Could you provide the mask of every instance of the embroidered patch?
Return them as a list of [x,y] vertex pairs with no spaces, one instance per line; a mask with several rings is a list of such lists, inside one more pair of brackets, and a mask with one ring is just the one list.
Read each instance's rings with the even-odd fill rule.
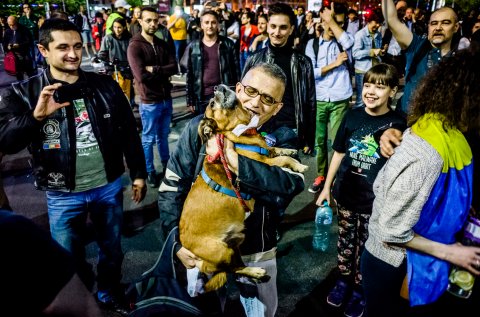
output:
[[48,174],[47,178],[47,182],[49,186],[56,187],[60,187],[65,186],[65,176],[61,173],[52,172]]
[[58,139],[60,135],[61,134],[58,120],[54,119],[47,119],[47,120],[43,127],[43,131],[47,140],[56,139]]

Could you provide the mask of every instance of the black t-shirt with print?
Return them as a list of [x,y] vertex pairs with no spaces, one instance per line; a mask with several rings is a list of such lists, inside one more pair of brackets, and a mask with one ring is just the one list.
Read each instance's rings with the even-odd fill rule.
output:
[[345,153],[344,157],[337,173],[333,190],[333,195],[339,204],[350,210],[367,214],[371,214],[372,206],[374,198],[373,189],[373,183],[378,173],[387,160],[380,153],[378,138],[384,130],[393,125],[398,128],[400,126],[406,127],[405,119],[400,115],[394,111],[390,111],[383,115],[375,116],[367,114],[364,108],[349,110],[344,117],[338,131],[332,148],[339,153]]

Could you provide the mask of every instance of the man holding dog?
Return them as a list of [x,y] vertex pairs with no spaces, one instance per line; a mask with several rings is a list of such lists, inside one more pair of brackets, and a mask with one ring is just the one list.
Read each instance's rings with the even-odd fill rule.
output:
[[39,51],[48,60],[49,66],[44,72],[25,81],[14,83],[0,95],[0,151],[4,153],[15,153],[30,145],[33,156],[33,172],[37,189],[46,191],[50,229],[53,238],[73,255],[79,276],[89,290],[93,289],[95,277],[90,264],[85,260],[85,246],[88,215],[93,224],[96,240],[99,247],[99,258],[97,268],[97,298],[103,307],[127,314],[120,302],[123,291],[120,286],[122,264],[124,255],[121,246],[121,233],[123,214],[123,184],[121,176],[125,173],[125,160],[129,169],[132,185],[132,200],[138,203],[145,197],[146,189],[145,185],[146,171],[145,161],[133,114],[129,102],[118,85],[111,77],[83,71],[79,68],[82,60],[82,41],[79,31],[73,23],[60,19],[47,19],[40,29]]
[[[296,195],[304,189],[304,180],[303,175],[288,170],[258,162],[237,154],[232,143],[225,138],[224,154],[229,168],[236,176],[235,182],[239,185],[240,192],[252,195],[255,200],[253,211],[245,220],[245,239],[240,249],[244,263],[248,266],[264,267],[271,278],[268,282],[259,284],[238,283],[242,300],[247,316],[274,316],[278,303],[276,284],[276,230],[281,214]],[[203,116],[198,116],[190,121],[181,136],[167,166],[165,178],[159,188],[158,202],[162,229],[164,237],[178,225],[186,196],[199,172],[206,154],[215,155],[218,151],[214,137],[202,146],[197,130]],[[297,135],[289,128],[270,129],[266,123],[281,110],[283,105],[281,101],[285,90],[286,75],[277,65],[262,63],[252,67],[235,87],[236,96],[242,105],[251,115],[259,117],[258,132],[264,132],[275,147],[296,148]],[[196,256],[178,243],[175,256],[189,269],[195,266]],[[208,230],[208,224],[197,224],[206,226],[204,230]],[[212,204],[219,203],[212,200]]]

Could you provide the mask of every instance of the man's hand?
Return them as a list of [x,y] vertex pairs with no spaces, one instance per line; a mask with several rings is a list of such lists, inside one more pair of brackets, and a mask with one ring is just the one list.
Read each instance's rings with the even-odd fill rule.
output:
[[[238,175],[238,155],[234,148],[234,143],[226,138],[224,140],[224,148],[223,150],[228,167],[232,172]],[[214,136],[207,141],[206,150],[206,154],[214,158],[217,154],[219,149],[218,148],[216,137]]]
[[229,140],[225,138],[224,141],[224,151],[225,157],[228,167],[231,171],[237,175],[238,175],[238,154],[235,150],[234,145],[234,143]]
[[337,67],[341,66],[344,62],[348,60],[348,56],[346,52],[344,52],[346,51],[342,52],[337,56],[336,63]]
[[140,178],[136,178],[138,179],[135,179],[132,185],[132,201],[133,201],[138,204],[139,203],[144,199],[146,194],[147,188],[145,185],[145,180]]
[[332,21],[336,21],[333,18],[335,14],[334,9],[334,3],[332,0],[330,8],[326,7],[324,8],[323,12],[320,12],[320,16],[322,19],[326,24],[330,24]]
[[182,246],[176,254],[178,258],[187,269],[191,269],[195,267],[196,265],[196,261],[200,260],[192,253],[192,252],[187,249],[183,247]]
[[188,110],[192,113],[195,113],[195,107],[194,106],[190,104],[191,105],[187,105]]
[[388,158],[394,154],[394,148],[400,145],[402,139],[403,133],[399,130],[393,128],[389,128],[384,132],[380,138],[380,139],[379,143],[382,156]]
[[42,90],[36,106],[33,112],[33,115],[36,120],[41,121],[54,112],[59,109],[69,105],[71,102],[67,102],[60,104],[56,102],[53,97],[55,90],[59,88],[63,84],[57,83],[56,84],[45,86]]
[[377,48],[378,49],[371,49],[370,53],[372,57],[375,57],[380,55],[381,53],[381,49]]

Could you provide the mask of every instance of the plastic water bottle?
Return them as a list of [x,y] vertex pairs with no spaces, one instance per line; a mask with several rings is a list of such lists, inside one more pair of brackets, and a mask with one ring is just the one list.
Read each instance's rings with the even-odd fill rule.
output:
[[315,231],[314,231],[312,244],[314,250],[326,251],[329,245],[330,235],[330,229],[332,222],[333,212],[327,201],[324,201],[323,206],[318,207],[316,211],[315,222]]

